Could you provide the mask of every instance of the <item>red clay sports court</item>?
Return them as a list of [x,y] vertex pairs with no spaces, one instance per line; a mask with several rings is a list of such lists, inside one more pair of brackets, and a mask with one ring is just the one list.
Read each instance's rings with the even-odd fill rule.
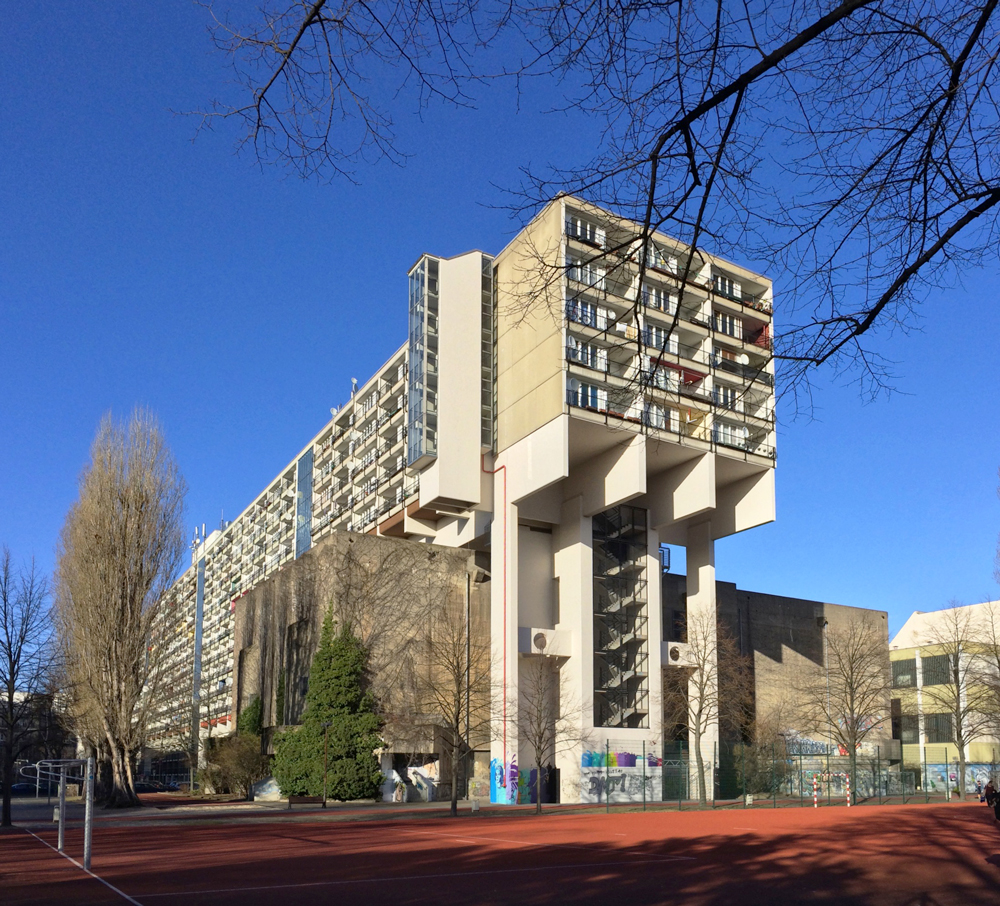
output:
[[[351,820],[348,816],[311,813],[241,819],[174,819],[130,821],[127,816],[95,826],[92,876],[55,851],[56,829],[15,829],[0,836],[0,901],[4,904],[140,904],[144,906],[254,904],[544,904],[767,904],[815,903],[839,906],[997,906],[1000,902],[1000,827],[987,807],[970,803],[856,808],[716,810],[703,812],[581,813],[554,810],[540,817],[521,813],[451,819],[441,816],[388,820]],[[67,829],[67,854],[80,861],[82,830]]]

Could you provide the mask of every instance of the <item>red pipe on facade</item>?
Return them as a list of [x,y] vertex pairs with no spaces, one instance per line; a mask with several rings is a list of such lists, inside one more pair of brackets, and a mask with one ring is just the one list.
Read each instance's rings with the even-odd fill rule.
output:
[[485,454],[481,456],[481,466],[484,473],[493,475],[503,471],[503,511],[504,525],[503,548],[503,676],[503,732],[504,770],[506,774],[507,757],[507,571],[508,567],[507,559],[508,514],[506,509],[507,501],[507,485],[506,464],[492,470],[485,469]]

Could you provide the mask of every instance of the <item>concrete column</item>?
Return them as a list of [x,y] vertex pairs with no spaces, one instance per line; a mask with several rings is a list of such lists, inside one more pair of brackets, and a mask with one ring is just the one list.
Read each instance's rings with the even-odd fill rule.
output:
[[[689,527],[687,532],[687,619],[689,644],[699,652],[693,654],[700,662],[705,679],[698,686],[694,677],[689,684],[689,701],[693,707],[697,698],[702,695],[709,704],[707,708],[713,718],[703,730],[700,743],[702,757],[707,768],[705,773],[706,795],[712,799],[714,776],[714,757],[719,737],[717,709],[718,682],[716,648],[717,614],[714,544],[710,522],[706,521]],[[696,753],[691,751],[691,795],[697,792]]]
[[[506,783],[511,762],[517,754],[518,602],[518,507],[505,499],[505,476],[501,470],[495,475],[496,505],[491,531],[491,558],[494,568],[491,586],[491,628],[494,686],[499,692],[493,708],[492,723],[495,729],[491,746],[491,801],[505,802],[512,801]],[[502,772],[503,785],[497,783],[498,770]]]
[[584,742],[592,734],[594,723],[594,681],[592,520],[583,514],[583,500],[580,495],[562,503],[560,521],[554,533],[554,571],[559,584],[560,629],[569,632],[571,639],[571,655],[561,671],[560,710],[575,725],[568,735],[576,739],[573,745],[562,744],[557,754],[556,765],[560,772],[560,801],[564,803],[580,802],[580,768]]

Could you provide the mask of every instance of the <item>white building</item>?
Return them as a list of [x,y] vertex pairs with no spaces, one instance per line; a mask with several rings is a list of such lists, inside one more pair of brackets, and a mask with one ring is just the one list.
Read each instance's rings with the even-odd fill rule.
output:
[[163,746],[191,741],[193,727],[231,726],[232,601],[330,531],[368,532],[490,551],[495,685],[507,690],[494,714],[494,799],[516,798],[511,765],[533,761],[518,740],[518,689],[528,658],[556,658],[563,714],[574,715],[576,744],[558,754],[563,802],[580,798],[584,739],[632,748],[661,739],[657,707],[663,670],[685,661],[668,657],[660,605],[660,544],[687,547],[689,616],[715,613],[714,540],[774,519],[774,385],[771,361],[771,282],[743,268],[685,248],[658,233],[644,241],[639,226],[573,198],[552,201],[496,258],[475,251],[450,259],[422,256],[409,273],[409,340],[362,386],[237,520],[197,544],[192,567],[175,586],[176,630],[166,643],[174,661],[178,707],[165,711],[157,729]]

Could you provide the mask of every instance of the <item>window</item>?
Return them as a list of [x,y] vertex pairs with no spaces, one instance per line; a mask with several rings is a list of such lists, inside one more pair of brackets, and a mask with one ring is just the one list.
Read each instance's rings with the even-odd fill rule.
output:
[[589,302],[581,301],[572,301],[567,303],[567,318],[572,321],[604,331],[607,327],[607,311]]
[[676,257],[668,255],[653,242],[650,242],[648,247],[647,266],[654,269],[674,274],[678,273],[678,262]]
[[929,744],[938,743],[949,743],[954,741],[954,735],[952,729],[952,716],[949,712],[941,714],[924,714],[924,721],[926,741]]
[[679,372],[669,366],[661,364],[659,361],[648,356],[643,356],[643,377],[650,386],[670,392],[677,392],[679,387]]
[[738,392],[735,388],[723,385],[719,385],[714,390],[714,398],[717,405],[723,408],[738,412],[742,412],[743,407]]
[[646,325],[642,332],[643,343],[651,349],[655,349],[665,353],[678,354],[679,347],[677,337],[673,332],[655,325]]
[[595,409],[602,411],[607,410],[607,393],[606,389],[572,379],[569,381],[568,396],[569,404],[577,407]]
[[893,688],[911,688],[916,686],[916,662],[914,658],[903,660],[896,660],[891,662],[892,672],[892,684]]
[[919,744],[919,725],[917,715],[913,715],[905,714],[893,719],[893,739],[899,739],[902,744],[910,745]]
[[642,292],[642,301],[645,306],[673,315],[676,311],[678,298],[677,295],[661,288],[653,286],[644,286]]
[[570,216],[566,223],[566,234],[587,243],[603,249],[605,244],[605,233],[604,229],[577,216]]
[[954,681],[951,675],[951,655],[940,655],[922,658],[922,685],[926,686],[947,684]]
[[738,301],[742,301],[742,291],[740,283],[725,275],[715,274],[712,279],[713,290],[720,295],[733,300]]
[[744,426],[733,425],[727,422],[718,422],[713,427],[713,440],[717,443],[722,445],[739,449],[745,449],[747,446],[747,441],[749,433],[748,429]]
[[568,340],[567,357],[572,361],[594,369],[606,372],[608,367],[607,349],[583,341],[575,337],[570,336]]
[[585,262],[577,258],[569,258],[567,264],[569,279],[603,290],[605,285],[605,268],[597,266],[592,262]]
[[716,330],[727,335],[734,337],[741,337],[742,331],[739,329],[743,326],[738,320],[735,315],[729,313],[715,312]]

